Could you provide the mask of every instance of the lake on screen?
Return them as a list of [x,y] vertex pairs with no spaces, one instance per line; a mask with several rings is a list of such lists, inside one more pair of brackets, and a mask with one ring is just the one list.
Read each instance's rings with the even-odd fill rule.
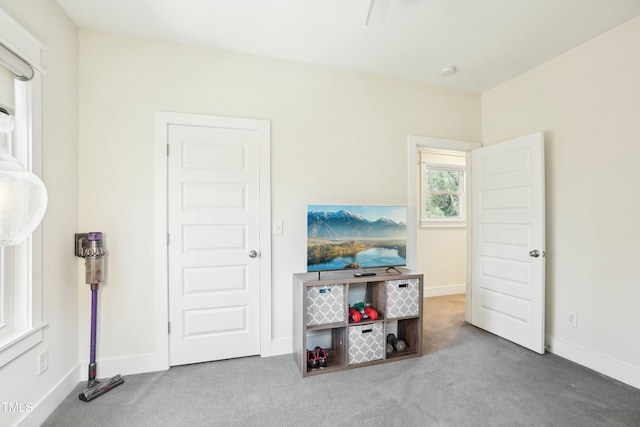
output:
[[363,268],[370,267],[406,265],[406,259],[398,255],[398,249],[380,248],[371,248],[360,252],[355,257],[338,257],[326,263],[312,265],[308,267],[308,271],[314,271],[335,270],[342,269],[348,265],[355,262]]

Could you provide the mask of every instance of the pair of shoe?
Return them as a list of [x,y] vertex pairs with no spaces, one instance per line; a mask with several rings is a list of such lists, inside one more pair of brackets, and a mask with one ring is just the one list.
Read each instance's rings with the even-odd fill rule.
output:
[[328,354],[325,349],[321,348],[318,345],[313,351],[309,350],[307,352],[307,361],[308,369],[314,370],[319,368],[323,369],[327,366]]

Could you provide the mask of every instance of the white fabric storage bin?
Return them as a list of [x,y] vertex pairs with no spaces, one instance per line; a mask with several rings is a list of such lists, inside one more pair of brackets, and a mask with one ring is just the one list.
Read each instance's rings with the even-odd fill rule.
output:
[[345,297],[344,284],[332,284],[334,285],[311,286],[307,287],[306,292],[306,325],[309,326],[344,322],[346,318]]
[[354,364],[383,359],[385,352],[383,323],[371,323],[369,324],[353,325],[349,326],[349,357],[348,364]]
[[387,281],[386,286],[387,298],[386,296],[387,307],[386,318],[393,318],[419,316],[420,298],[420,281],[417,277],[412,279],[396,280]]

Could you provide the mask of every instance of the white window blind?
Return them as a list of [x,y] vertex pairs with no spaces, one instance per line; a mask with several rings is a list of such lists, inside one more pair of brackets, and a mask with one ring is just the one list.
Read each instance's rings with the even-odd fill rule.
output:
[[[14,327],[13,314],[11,310],[13,304],[12,281],[12,248],[0,247],[0,337],[5,336],[13,331]],[[15,80],[13,72],[3,66],[6,61],[0,57],[0,111],[0,115],[4,116],[4,112],[12,116],[15,114]],[[11,138],[11,134],[0,134],[0,149],[11,152],[10,142]],[[7,53],[0,47],[0,56]],[[4,120],[10,119],[5,116]]]
[[27,81],[33,78],[35,73],[34,69],[17,54],[0,42],[0,108],[4,109],[12,116],[15,111],[15,85],[14,78]]
[[[12,325],[11,302],[12,302],[11,289],[11,248],[7,248],[6,252],[4,247],[0,247],[0,337],[4,335],[11,329]],[[15,86],[13,73],[1,64],[5,61],[0,60],[0,110],[6,111],[9,115],[13,115],[15,110]],[[9,150],[9,135],[0,135],[0,149]]]
[[0,44],[0,65],[9,70],[21,80],[30,80],[34,75],[34,71],[32,67],[19,56],[17,55],[11,50],[2,44]]
[[3,66],[2,66],[0,61],[0,109],[3,109],[7,111],[9,115],[13,115],[15,110],[15,88],[14,77],[13,73]]

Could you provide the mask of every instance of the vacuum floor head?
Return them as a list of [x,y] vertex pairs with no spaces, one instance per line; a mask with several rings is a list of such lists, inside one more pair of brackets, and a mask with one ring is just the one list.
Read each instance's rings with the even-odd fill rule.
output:
[[96,380],[90,381],[86,390],[79,394],[79,399],[83,401],[88,402],[98,397],[112,389],[124,383],[124,379],[119,374],[111,378],[101,381]]

